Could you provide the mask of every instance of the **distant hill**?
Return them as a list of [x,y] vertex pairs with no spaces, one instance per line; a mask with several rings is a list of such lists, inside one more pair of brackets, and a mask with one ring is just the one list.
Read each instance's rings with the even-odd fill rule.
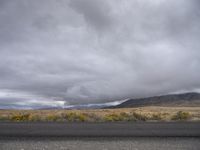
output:
[[129,99],[126,101],[120,104],[115,106],[107,107],[108,108],[128,108],[135,107],[152,106],[200,106],[200,94],[198,93],[185,93],[183,94],[175,94],[160,96],[151,97],[135,99]]

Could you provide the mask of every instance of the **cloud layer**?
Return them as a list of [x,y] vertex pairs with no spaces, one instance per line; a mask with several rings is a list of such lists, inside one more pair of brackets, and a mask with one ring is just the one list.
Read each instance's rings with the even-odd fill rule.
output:
[[55,106],[60,105],[69,105],[93,103],[101,103],[133,97],[140,97],[165,94],[174,92],[185,91],[194,91],[200,89],[200,8],[200,4],[198,0],[126,0],[59,0],[36,0],[32,1],[22,0],[17,1],[13,0],[0,0],[0,105],[4,106],[8,103],[13,105],[18,104],[33,104],[36,100],[38,105],[47,102]]

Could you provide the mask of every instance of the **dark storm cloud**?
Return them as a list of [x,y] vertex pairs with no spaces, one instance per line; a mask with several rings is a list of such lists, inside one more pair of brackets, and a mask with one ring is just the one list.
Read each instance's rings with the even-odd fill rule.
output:
[[70,0],[70,6],[79,13],[84,16],[85,20],[94,27],[98,29],[104,29],[109,27],[112,21],[112,18],[109,16],[110,10],[108,3],[105,2],[107,1],[97,0]]
[[91,103],[103,103],[108,101],[119,100],[131,97],[140,97],[186,91],[195,91],[200,89],[200,46],[199,42],[200,38],[200,6],[198,0],[147,0],[128,0],[124,1],[116,0],[109,0],[105,1],[97,0],[71,0],[61,1],[53,0],[33,1],[21,0],[17,1],[11,0],[2,0],[0,6],[0,106],[19,106],[36,107],[40,104],[44,106],[58,106]]

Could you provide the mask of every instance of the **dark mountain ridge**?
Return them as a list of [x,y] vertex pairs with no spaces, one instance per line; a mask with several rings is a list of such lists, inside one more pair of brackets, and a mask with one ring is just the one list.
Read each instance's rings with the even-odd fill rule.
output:
[[159,96],[143,98],[135,99],[130,99],[118,105],[110,107],[108,108],[128,108],[135,107],[152,106],[200,106],[200,93],[185,93],[181,94],[174,94]]

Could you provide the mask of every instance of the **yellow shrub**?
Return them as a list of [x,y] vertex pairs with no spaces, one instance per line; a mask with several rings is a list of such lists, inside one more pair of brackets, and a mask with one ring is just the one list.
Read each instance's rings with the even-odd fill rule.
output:
[[150,118],[150,120],[163,120],[162,114],[158,113],[157,114],[153,114]]
[[105,121],[113,122],[114,121],[122,121],[122,119],[120,115],[116,114],[107,114],[109,115],[105,115],[104,120]]
[[87,116],[85,114],[79,113],[79,114],[71,112],[72,113],[68,113],[65,115],[65,119],[70,122],[85,122],[87,120]]
[[191,118],[191,116],[189,112],[186,112],[180,111],[178,112],[174,115],[173,115],[171,119],[174,120],[181,120],[179,121],[183,120],[187,120]]
[[42,121],[42,118],[40,116],[36,115],[30,115],[29,117],[29,121],[35,122],[38,121]]
[[11,121],[28,121],[29,119],[30,114],[17,114],[19,115],[14,115],[11,117]]
[[46,117],[46,121],[58,121],[62,118],[60,116],[56,115],[49,115]]
[[134,112],[132,112],[131,116],[131,120],[140,121],[144,121],[148,120],[148,117],[144,115]]

